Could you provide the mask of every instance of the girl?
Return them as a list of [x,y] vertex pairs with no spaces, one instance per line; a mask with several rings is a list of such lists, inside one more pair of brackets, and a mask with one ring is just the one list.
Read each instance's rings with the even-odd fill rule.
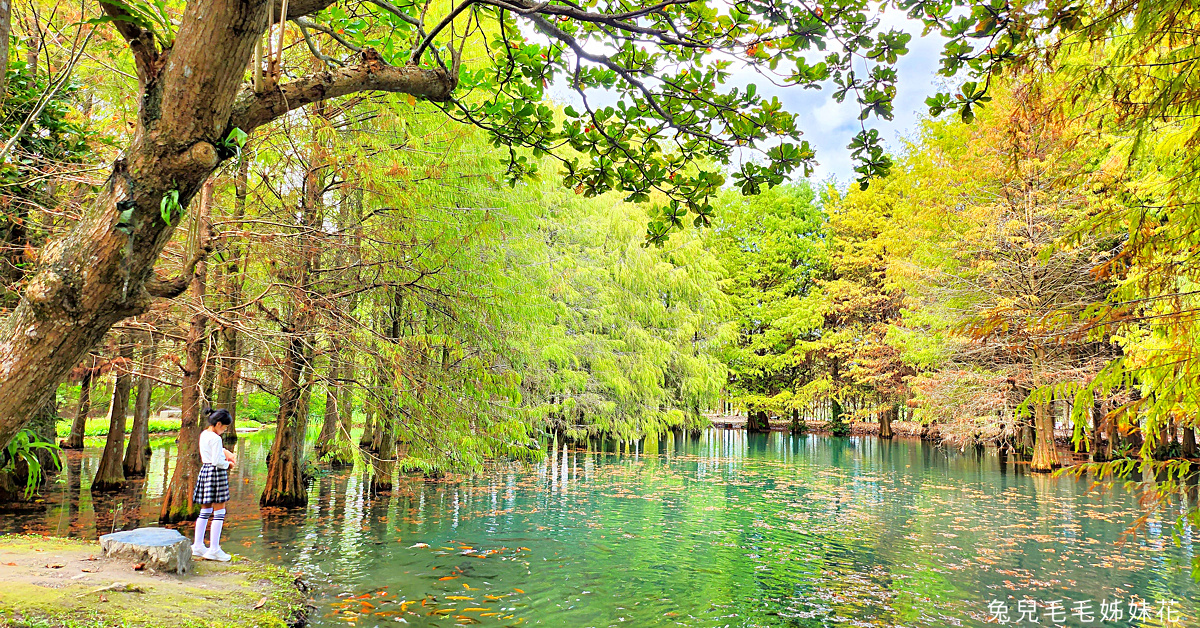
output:
[[[195,539],[192,548],[193,556],[210,560],[229,561],[232,557],[220,548],[219,541],[226,510],[225,505],[230,495],[228,477],[228,469],[236,463],[236,456],[228,450],[223,448],[221,435],[231,426],[232,419],[228,411],[221,409],[207,413],[208,427],[200,433],[199,446],[202,463],[193,494],[193,502],[203,505],[196,523]],[[203,538],[211,518],[210,547],[205,547]]]

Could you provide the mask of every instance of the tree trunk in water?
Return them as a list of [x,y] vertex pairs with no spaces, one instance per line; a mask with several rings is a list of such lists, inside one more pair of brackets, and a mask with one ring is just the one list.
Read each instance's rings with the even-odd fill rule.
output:
[[[235,127],[246,133],[292,110],[317,101],[370,89],[398,92],[436,101],[448,101],[456,86],[456,78],[444,70],[388,66],[376,56],[334,72],[318,73],[260,94],[240,90],[252,52],[268,26],[269,3],[223,0],[185,3],[172,47],[159,52],[153,34],[130,20],[121,5],[102,4],[131,50],[139,80],[138,117],[131,138],[94,200],[67,234],[39,251],[38,269],[26,286],[20,302],[0,323],[0,444],[1,449],[54,394],[57,386],[117,321],[146,312],[154,295],[171,296],[177,284],[154,278],[153,267],[191,201],[214,170],[231,154],[219,149]],[[324,9],[330,0],[293,0],[286,18],[293,19]]]
[[[1092,408],[1091,415],[1093,427],[1091,443],[1092,462],[1104,462],[1108,459],[1105,454],[1106,448],[1102,443],[1104,434],[1105,413],[1100,401],[1095,401]],[[1111,433],[1108,438],[1111,440]]]
[[132,378],[134,351],[133,343],[127,334],[122,334],[119,341],[119,351],[120,363],[114,386],[109,414],[109,430],[105,445],[91,489],[93,492],[118,490],[124,487],[126,482],[123,469],[123,456],[127,416],[132,386]]
[[369,489],[372,493],[388,492],[392,490],[393,486],[392,478],[396,467],[396,440],[393,422],[387,418],[380,418],[376,431],[378,438],[379,448],[372,458],[372,471]]
[[895,404],[889,408],[885,408],[880,415],[880,438],[885,439],[892,439],[894,435],[892,428],[892,423],[894,416],[898,414],[898,404]]
[[304,487],[302,475],[302,462],[305,426],[303,422],[301,408],[305,354],[304,341],[297,335],[293,334],[289,342],[284,366],[283,381],[280,391],[280,405],[275,439],[270,453],[266,485],[260,499],[260,506],[279,506],[286,507],[303,506],[307,504],[307,493]]
[[314,451],[318,459],[323,459],[333,448],[334,444],[333,440],[340,424],[339,408],[341,379],[340,362],[340,342],[335,338],[331,338],[329,373],[326,385],[326,397],[322,425]]
[[94,369],[89,367],[83,376],[81,383],[81,389],[76,412],[68,438],[62,444],[63,449],[83,449],[87,418],[91,408],[91,391],[94,380]]
[[807,427],[805,422],[801,420],[799,408],[793,408],[791,414],[791,424],[790,428],[793,433],[801,434],[805,432]]
[[370,450],[373,445],[374,441],[375,416],[376,412],[373,406],[373,402],[369,398],[366,404],[366,409],[364,423],[364,432],[360,435],[359,444],[360,449]]
[[1193,427],[1183,426],[1183,432],[1181,450],[1181,456],[1184,458],[1197,458],[1197,448],[1196,431]]
[[850,426],[844,421],[843,407],[837,398],[830,398],[830,418],[829,425],[830,433],[834,436],[847,436],[850,432]]
[[1034,426],[1036,437],[1031,465],[1031,470],[1035,472],[1050,472],[1060,466],[1058,459],[1054,435],[1054,416],[1046,403],[1036,403],[1035,408]]
[[[199,508],[192,501],[194,484],[201,465],[198,442],[200,432],[199,415],[201,408],[201,378],[207,339],[206,327],[208,319],[203,308],[207,285],[207,262],[202,255],[194,269],[190,285],[191,299],[196,309],[191,318],[185,350],[185,358],[181,386],[181,426],[177,436],[177,451],[175,468],[163,498],[159,519],[161,523],[173,523],[195,518]],[[210,228],[208,218],[211,201],[211,184],[204,186],[199,209],[194,219],[200,221],[198,232],[203,242],[207,243]]]
[[306,505],[308,498],[303,479],[303,457],[311,388],[312,368],[312,346],[313,308],[308,305],[312,295],[320,248],[312,239],[312,234],[320,229],[322,224],[323,157],[323,152],[317,144],[317,126],[326,119],[323,106],[313,118],[315,122],[308,167],[303,180],[303,202],[301,208],[298,264],[293,268],[285,269],[285,285],[296,286],[285,331],[289,339],[285,361],[276,434],[269,460],[266,484],[260,500],[260,505],[289,507]]
[[348,466],[353,464],[354,454],[351,442],[351,431],[353,427],[353,384],[355,373],[354,357],[353,353],[349,353],[342,362],[342,372],[345,380],[341,388],[342,395],[339,408],[340,423],[334,434],[335,444],[333,449],[334,454],[330,462],[335,466]]
[[753,433],[762,433],[769,432],[770,428],[768,416],[766,412],[761,410],[748,410],[747,431]]
[[149,334],[149,343],[142,348],[141,375],[138,382],[137,395],[134,406],[133,424],[130,435],[130,439],[124,458],[124,472],[127,477],[145,477],[149,455],[148,428],[152,390],[154,382],[152,373],[156,356],[157,342],[153,334]]

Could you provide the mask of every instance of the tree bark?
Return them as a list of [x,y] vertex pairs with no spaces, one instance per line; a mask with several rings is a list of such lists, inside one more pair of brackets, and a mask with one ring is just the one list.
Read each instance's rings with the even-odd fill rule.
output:
[[[0,323],[0,448],[4,445],[54,393],[57,385],[117,321],[146,312],[152,298],[147,286],[159,255],[194,196],[223,159],[217,149],[235,126],[246,132],[294,108],[357,90],[380,90],[408,93],[424,99],[447,100],[457,83],[445,71],[387,67],[375,54],[365,54],[357,66],[301,79],[267,93],[239,92],[253,49],[267,27],[268,3],[233,0],[185,3],[173,47],[165,51],[156,51],[153,34],[128,20],[118,5],[101,4],[108,15],[118,17],[112,24],[129,44],[139,79],[139,115],[132,139],[92,204],[66,236],[39,251],[39,268],[27,285],[18,306]],[[330,4],[324,0],[306,0],[296,3],[314,11]],[[289,17],[302,15],[299,9],[288,12]]]
[[[199,512],[192,500],[194,484],[201,465],[198,442],[200,432],[199,415],[201,408],[201,378],[207,339],[206,327],[208,319],[203,307],[207,288],[207,261],[202,255],[194,268],[190,288],[192,301],[196,308],[190,320],[181,385],[181,424],[176,443],[176,464],[162,501],[159,519],[161,523],[171,523],[193,519]],[[200,221],[198,232],[202,240],[195,245],[201,248],[208,245],[210,230],[208,218],[211,202],[212,183],[205,185],[195,219]]]
[[124,472],[126,477],[142,477],[146,475],[150,451],[148,426],[151,400],[154,383],[153,374],[157,351],[157,340],[152,333],[148,333],[148,342],[142,347],[141,375],[139,379],[129,443],[124,458]]
[[259,505],[290,507],[307,505],[307,493],[303,486],[302,465],[305,426],[301,419],[302,380],[305,366],[305,350],[303,338],[293,332],[290,338],[283,367],[283,379],[280,391],[280,406],[277,421],[276,435],[270,453],[266,483]]
[[[1106,449],[1103,445],[1105,421],[1105,414],[1101,401],[1098,400],[1094,402],[1091,412],[1091,415],[1093,428],[1091,442],[1091,450],[1093,462],[1104,462],[1108,459],[1105,454]],[[1111,440],[1111,434],[1107,437]]]
[[340,357],[341,345],[335,334],[330,340],[330,362],[326,387],[326,397],[322,425],[315,448],[315,454],[318,459],[323,459],[331,452],[335,450],[335,441],[341,422],[339,411],[340,400],[342,371]]
[[899,404],[895,404],[883,410],[880,414],[880,430],[879,437],[883,439],[892,439],[894,435],[892,427],[892,422],[894,418],[898,413]]
[[396,467],[396,458],[397,452],[394,422],[385,417],[380,417],[376,430],[377,441],[379,446],[375,454],[372,458],[372,471],[369,489],[372,493],[390,492],[393,487],[393,477]]
[[126,482],[123,469],[123,455],[128,410],[132,385],[134,346],[128,334],[121,334],[119,342],[119,363],[109,413],[109,430],[104,448],[91,489],[94,491],[114,491],[123,488]]
[[9,56],[9,42],[11,34],[11,14],[12,0],[0,0],[0,61],[3,65],[0,69],[0,101],[5,100],[7,83],[6,84],[7,67]]
[[1060,466],[1054,436],[1054,416],[1047,403],[1037,402],[1035,406],[1034,428],[1036,433],[1036,437],[1031,465],[1031,470],[1035,472],[1048,472],[1052,471]]
[[1184,425],[1183,430],[1181,450],[1181,456],[1184,458],[1197,458],[1197,447],[1196,432],[1194,428]]
[[753,433],[765,433],[770,431],[769,419],[767,413],[761,410],[748,410],[747,431]]
[[806,431],[807,425],[801,418],[800,411],[798,408],[793,408],[791,412],[791,424],[790,428],[791,432],[798,434],[802,434]]
[[91,408],[91,392],[95,375],[95,367],[89,366],[84,372],[81,382],[81,389],[75,416],[68,437],[62,444],[62,449],[83,449],[87,418]]

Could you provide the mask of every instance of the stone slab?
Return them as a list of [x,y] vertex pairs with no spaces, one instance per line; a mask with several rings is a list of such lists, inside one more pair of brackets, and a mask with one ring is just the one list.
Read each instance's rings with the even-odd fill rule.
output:
[[190,572],[193,567],[191,548],[191,541],[174,529],[156,527],[147,527],[104,535],[99,538],[103,554],[107,557],[117,557],[130,559],[136,562],[145,562],[147,566],[157,570],[182,574]]

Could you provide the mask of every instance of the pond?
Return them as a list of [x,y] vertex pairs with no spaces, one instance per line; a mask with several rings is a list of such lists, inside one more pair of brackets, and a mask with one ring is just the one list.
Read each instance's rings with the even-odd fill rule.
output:
[[[260,511],[256,503],[264,478],[269,432],[241,439],[237,447],[243,463],[232,475],[233,498],[223,544],[231,552],[278,563],[302,573],[313,586],[315,626],[541,625],[546,626],[983,626],[1006,606],[1011,624],[1030,611],[1042,625],[1163,625],[1169,617],[1184,626],[1197,626],[1200,587],[1189,577],[1198,534],[1187,528],[1173,541],[1173,515],[1152,515],[1135,535],[1125,536],[1141,515],[1137,491],[1118,486],[1094,491],[1089,481],[1029,474],[1025,465],[1001,462],[994,450],[957,452],[917,440],[750,434],[715,428],[698,437],[679,436],[644,442],[631,453],[557,450],[536,465],[498,464],[478,475],[429,480],[403,476],[391,496],[366,496],[360,471],[328,472],[313,481],[309,506],[301,511]],[[91,496],[86,489],[99,451],[72,453],[64,479],[46,492],[46,502],[32,512],[0,513],[0,530],[92,537],[102,532],[152,523],[170,466],[173,442],[157,445],[149,478],[119,495]],[[1102,601],[1110,619],[1118,601],[1123,620],[1102,622]],[[1180,509],[1195,501],[1194,487],[1175,504]],[[1150,618],[1130,621],[1130,603]]]

